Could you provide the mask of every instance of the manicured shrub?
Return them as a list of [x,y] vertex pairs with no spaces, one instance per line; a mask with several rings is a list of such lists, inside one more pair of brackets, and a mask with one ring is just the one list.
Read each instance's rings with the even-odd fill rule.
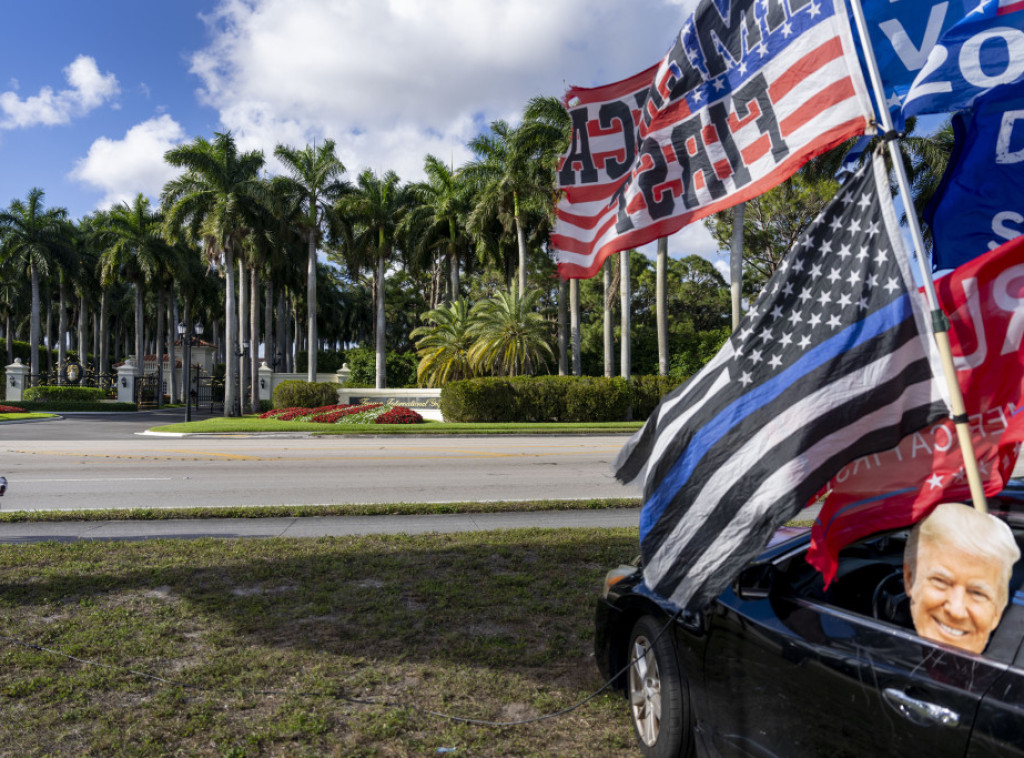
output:
[[[332,373],[336,372],[341,368],[345,361],[345,351],[317,351],[317,373]],[[301,373],[308,371],[308,351],[299,351],[296,355],[296,372]]]
[[[385,354],[386,383],[389,388],[416,387],[416,374],[420,359],[415,352],[391,352]],[[368,346],[347,350],[346,355],[350,373],[347,385],[351,387],[376,387],[376,351]]]
[[440,408],[446,420],[453,422],[504,423],[559,422],[571,423],[621,421],[626,419],[632,406],[632,419],[643,419],[650,415],[662,397],[683,380],[665,377],[632,377],[628,383],[622,378],[560,376],[510,377],[486,377],[451,382],[442,389]]
[[28,387],[23,394],[23,398],[28,402],[63,403],[90,402],[99,402],[105,398],[105,393],[101,388],[55,385]]
[[684,377],[650,375],[632,376],[630,382],[632,413],[634,419],[642,420],[648,418],[660,402],[663,397],[685,381]]
[[300,380],[287,380],[277,385],[273,390],[272,399],[273,406],[277,409],[298,407],[309,408],[315,408],[327,405],[336,404],[338,399],[338,385],[331,382],[308,382]]

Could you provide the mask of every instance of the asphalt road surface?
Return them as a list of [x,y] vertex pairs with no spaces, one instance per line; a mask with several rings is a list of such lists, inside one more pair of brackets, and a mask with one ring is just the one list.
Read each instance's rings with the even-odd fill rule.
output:
[[611,475],[610,464],[626,440],[626,435],[573,436],[411,437],[334,436],[309,438],[296,436],[160,437],[137,434],[148,427],[180,420],[181,411],[112,417],[78,416],[56,421],[0,427],[0,473],[9,479],[8,493],[0,502],[2,510],[30,510],[253,505],[484,501],[637,497],[638,489],[621,485]]

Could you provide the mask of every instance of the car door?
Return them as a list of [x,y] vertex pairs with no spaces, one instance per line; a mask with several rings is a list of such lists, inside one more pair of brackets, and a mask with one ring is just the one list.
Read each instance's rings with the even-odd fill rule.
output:
[[697,731],[704,747],[711,755],[802,756],[964,756],[980,699],[1007,667],[979,656],[957,652],[917,637],[913,632],[822,603],[802,598],[771,598],[743,601],[728,590],[710,619],[709,640],[704,665],[707,700]]

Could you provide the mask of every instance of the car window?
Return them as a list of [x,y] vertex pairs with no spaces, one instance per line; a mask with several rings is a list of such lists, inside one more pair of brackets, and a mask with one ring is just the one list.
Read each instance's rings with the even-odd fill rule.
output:
[[[780,599],[797,598],[820,602],[914,632],[914,627],[902,577],[903,555],[908,531],[903,530],[872,538],[848,547],[840,553],[836,577],[826,589],[819,572],[807,563],[804,554],[792,555],[776,565],[777,574],[772,593]],[[1009,592],[1010,600],[984,654],[996,660],[1008,663],[1019,657],[1024,664],[1024,651],[1021,644],[1024,630],[1024,559],[1016,564],[1010,582]],[[1024,529],[1014,528],[1015,536],[1024,553]]]

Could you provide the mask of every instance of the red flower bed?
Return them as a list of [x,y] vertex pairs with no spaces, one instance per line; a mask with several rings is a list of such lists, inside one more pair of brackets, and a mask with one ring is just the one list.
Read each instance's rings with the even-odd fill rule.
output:
[[259,415],[260,419],[291,420],[314,413],[323,412],[327,412],[352,407],[345,404],[337,404],[335,405],[323,406],[315,408],[293,407],[271,410]]
[[401,406],[396,406],[382,414],[375,419],[374,423],[379,424],[413,424],[420,423],[424,420],[421,415],[411,409]]
[[26,411],[24,409],[12,406],[0,405],[0,413],[23,413]]
[[379,403],[357,406],[345,406],[335,410],[310,416],[309,421],[316,423],[334,423],[340,418],[378,408],[382,405]]

